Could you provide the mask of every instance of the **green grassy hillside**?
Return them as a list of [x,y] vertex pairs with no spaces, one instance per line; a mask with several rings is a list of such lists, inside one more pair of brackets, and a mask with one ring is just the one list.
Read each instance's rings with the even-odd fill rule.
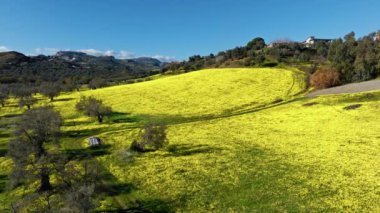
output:
[[[63,145],[66,150],[86,152],[85,138],[96,135],[104,139],[107,145],[101,153],[93,153],[95,158],[109,174],[117,192],[102,200],[100,209],[126,208],[138,201],[145,207],[154,211],[226,212],[298,211],[379,211],[380,158],[378,152],[380,145],[379,125],[380,121],[380,92],[320,97],[315,99],[303,98],[304,86],[302,73],[296,70],[268,68],[264,69],[210,69],[129,85],[116,86],[97,90],[77,92],[61,95],[53,104],[65,118]],[[23,188],[8,192],[4,187],[11,162],[5,155],[10,130],[17,114],[22,112],[11,104],[1,110],[0,171],[0,206],[4,209],[9,209],[9,203],[23,192]],[[150,121],[164,122],[169,125],[168,134],[169,146],[159,151],[140,154],[128,152],[129,146],[143,124]],[[81,95],[92,95],[102,99],[106,104],[111,105],[116,113],[102,125],[75,112],[74,106]],[[363,106],[354,110],[344,110],[346,106],[359,103]],[[40,104],[49,103],[44,98]]]

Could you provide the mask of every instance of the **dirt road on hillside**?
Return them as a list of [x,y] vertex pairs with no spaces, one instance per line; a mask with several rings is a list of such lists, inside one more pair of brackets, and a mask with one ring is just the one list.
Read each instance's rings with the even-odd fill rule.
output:
[[380,90],[380,79],[376,79],[378,80],[374,80],[358,83],[353,83],[345,85],[316,91],[311,93],[306,96],[308,97],[314,97],[322,95],[335,94],[352,93],[363,92],[367,91]]

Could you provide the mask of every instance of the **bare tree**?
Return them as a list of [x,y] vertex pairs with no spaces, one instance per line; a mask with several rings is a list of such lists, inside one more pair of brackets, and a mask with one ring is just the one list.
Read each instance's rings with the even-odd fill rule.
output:
[[26,106],[28,110],[30,109],[32,105],[34,105],[37,101],[36,97],[35,99],[32,95],[28,96],[24,96],[19,98],[19,105],[21,108],[25,106]]
[[0,104],[4,107],[6,102],[9,97],[9,92],[10,92],[8,87],[5,85],[0,85]]
[[99,100],[93,97],[82,97],[78,103],[76,105],[76,109],[81,112],[83,112],[88,116],[98,117],[97,118],[99,123],[102,123],[103,121],[104,116],[107,116],[111,114],[113,112],[112,111],[111,107],[105,106],[102,101],[103,100]]
[[64,182],[63,191],[63,196],[64,210],[68,212],[89,212],[96,207],[96,190],[101,182],[100,169],[98,165],[95,161],[90,160],[86,160],[81,162],[74,162],[67,164],[65,168],[62,172],[60,176]]
[[50,101],[53,101],[55,97],[59,95],[61,91],[61,85],[59,83],[55,82],[45,82],[41,84],[40,89],[40,93],[49,98],[50,98]]
[[14,164],[11,176],[12,186],[16,186],[22,183],[31,184],[37,180],[39,180],[39,186],[37,190],[39,192],[43,192],[51,190],[52,186],[50,182],[50,175],[51,171],[54,166],[54,159],[47,149],[47,144],[52,143],[57,144],[59,140],[60,128],[62,121],[59,113],[54,111],[52,107],[42,107],[30,110],[23,114],[14,134],[15,138],[9,143],[9,154],[12,159]]
[[95,78],[91,80],[88,85],[90,89],[95,89],[107,86],[107,82],[103,79],[99,78]]

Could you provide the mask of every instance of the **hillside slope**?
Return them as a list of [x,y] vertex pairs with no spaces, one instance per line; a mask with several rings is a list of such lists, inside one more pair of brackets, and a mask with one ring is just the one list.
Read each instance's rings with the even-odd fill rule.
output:
[[[92,95],[104,100],[108,104],[112,106],[115,111],[125,113],[129,113],[141,117],[156,117],[164,119],[176,117],[179,118],[187,118],[203,116],[216,116],[255,107],[266,105],[278,101],[285,100],[304,90],[303,75],[301,72],[295,72],[291,70],[272,68],[257,69],[242,68],[238,69],[212,69],[172,76],[152,81],[129,85],[124,85],[106,88],[99,90],[92,90],[74,94],[78,97],[81,95]],[[66,102],[61,104],[71,108],[70,102]],[[72,94],[61,98],[72,98]]]
[[158,72],[164,64],[158,60],[153,58],[146,58],[124,59],[126,60],[117,59],[112,56],[93,56],[81,52],[67,51],[59,51],[56,55],[48,56],[43,55],[35,56],[26,56],[17,52],[0,52],[0,83],[32,82],[44,80],[45,81],[61,81],[66,78],[78,80],[81,83],[85,83],[94,78],[103,78],[108,81],[119,81],[148,76]]

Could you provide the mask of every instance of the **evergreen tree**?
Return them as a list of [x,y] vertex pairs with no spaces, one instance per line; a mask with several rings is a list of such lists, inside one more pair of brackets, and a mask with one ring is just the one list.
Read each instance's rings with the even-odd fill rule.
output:
[[353,80],[355,81],[360,80],[367,80],[376,77],[377,71],[376,64],[377,66],[376,48],[374,40],[370,37],[365,37],[359,41],[357,46],[356,53],[356,57],[354,65],[355,73]]

